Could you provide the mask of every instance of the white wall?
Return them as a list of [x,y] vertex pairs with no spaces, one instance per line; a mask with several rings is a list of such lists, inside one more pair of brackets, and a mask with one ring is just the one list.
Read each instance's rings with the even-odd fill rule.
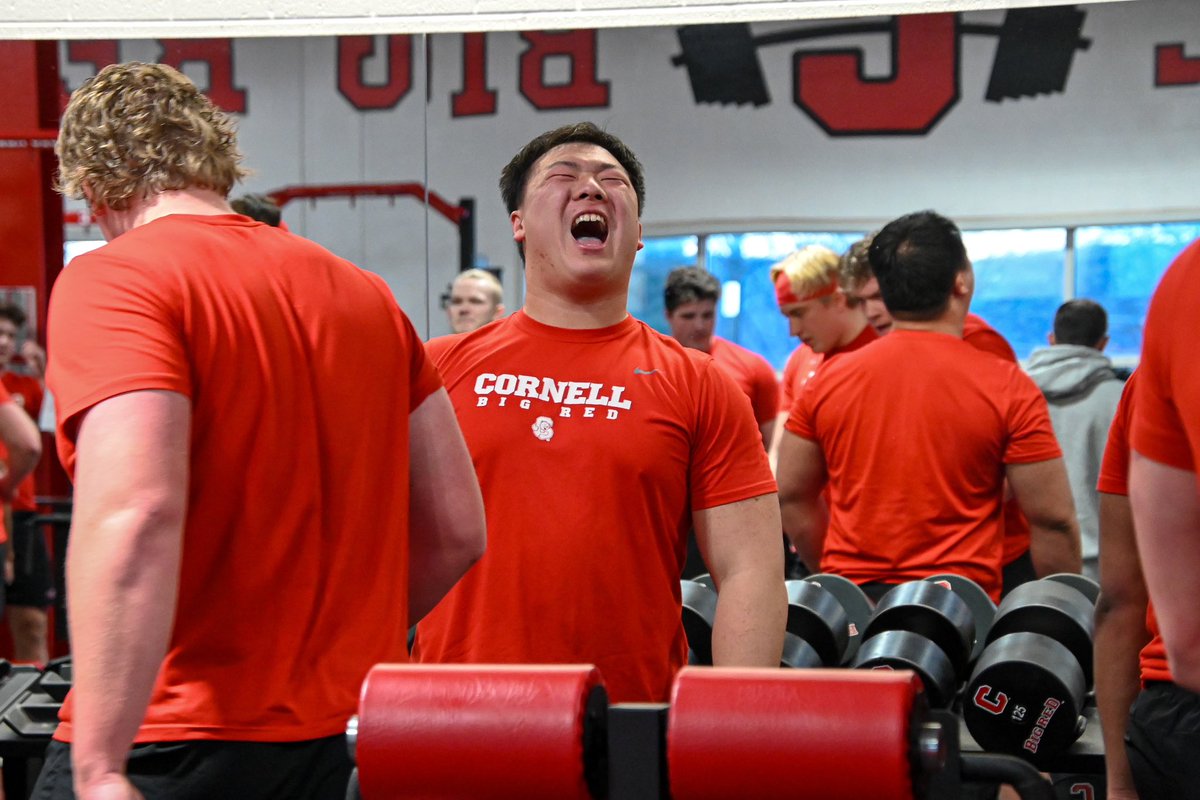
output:
[[[533,135],[567,122],[591,118],[619,135],[636,150],[647,169],[646,232],[838,228],[863,229],[917,208],[934,207],[968,227],[1199,218],[1200,147],[1200,83],[1155,88],[1156,45],[1182,42],[1189,58],[1200,59],[1200,4],[1192,0],[1145,0],[1135,3],[1088,4],[1083,34],[1092,46],[1077,53],[1063,93],[994,103],[983,100],[997,47],[994,36],[961,38],[957,103],[923,136],[830,136],[792,102],[792,55],[801,49],[862,48],[869,77],[887,77],[892,55],[886,35],[861,34],[815,43],[780,45],[757,51],[773,102],[761,107],[696,105],[685,72],[669,62],[679,50],[675,27],[606,29],[597,33],[596,76],[610,85],[608,107],[538,111],[518,90],[518,61],[529,46],[516,31],[487,34],[487,84],[497,92],[497,112],[490,116],[452,118],[451,96],[462,83],[462,35],[440,34],[416,38],[413,89],[393,110],[358,111],[337,91],[336,38],[241,39],[234,42],[235,83],[247,92],[248,108],[240,118],[241,143],[256,173],[246,188],[261,191],[297,184],[423,180],[451,202],[468,195],[478,202],[478,252],[487,262],[503,266],[510,297],[519,290],[519,264],[495,183],[501,166]],[[403,197],[392,206],[381,199],[288,206],[284,216],[295,230],[384,275],[418,326],[435,334],[447,330],[436,301],[458,266],[457,237],[450,224]],[[161,51],[155,41],[123,41],[120,58],[157,58]],[[963,12],[966,23],[1000,23],[1004,11]],[[816,24],[803,22],[752,24],[755,34]],[[566,62],[558,58],[546,66],[548,82],[566,80]],[[90,73],[90,67],[67,64],[64,76],[72,87]],[[366,80],[381,81],[386,63],[379,57],[366,66]],[[422,99],[426,43],[430,49],[429,104]],[[188,72],[203,86],[208,77],[201,65],[188,65]]]

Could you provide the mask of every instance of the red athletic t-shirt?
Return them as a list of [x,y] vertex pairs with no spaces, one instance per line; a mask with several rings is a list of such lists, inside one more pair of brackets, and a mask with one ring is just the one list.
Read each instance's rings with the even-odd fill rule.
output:
[[[36,424],[40,415],[44,392],[41,382],[33,377],[6,371],[0,375],[0,380],[4,385],[13,401],[22,406]],[[13,499],[12,510],[32,512],[37,510],[34,474],[31,473],[21,482]],[[4,456],[3,444],[0,444],[0,459]]]
[[[1011,498],[1004,504],[1003,515],[1005,533],[1002,563],[1006,566],[1029,550],[1031,543],[1031,530],[1016,498]],[[974,347],[984,352],[991,353],[1011,363],[1018,363],[1016,353],[1006,339],[982,318],[972,313],[968,313],[964,321],[963,339]]]
[[[49,315],[49,386],[57,401],[59,454],[69,474],[75,467],[75,439],[81,417],[93,405],[124,392],[161,389],[186,395],[192,403],[189,490],[177,611],[169,645],[138,741],[201,739],[289,741],[336,735],[355,711],[362,678],[377,661],[407,661],[408,485],[408,413],[441,385],[416,333],[382,280],[298,236],[237,216],[170,215],[124,233],[105,247],[76,258],[54,286]],[[72,706],[68,697],[56,738],[70,741]]]
[[593,663],[599,667],[612,701],[664,701],[686,654],[679,579],[693,512],[775,492],[775,484],[746,398],[708,355],[682,346],[632,318],[596,331],[550,328],[519,312],[472,333],[435,339],[428,346],[450,393],[480,480],[487,515],[488,547],[484,557],[419,625],[414,655],[424,662],[528,663]]
[[779,382],[769,363],[760,355],[730,341],[713,336],[709,353],[717,364],[749,398],[756,421],[761,424],[775,419],[779,402]]
[[782,379],[782,387],[779,411],[789,412],[803,387],[816,373],[821,364],[839,355],[857,350],[878,339],[879,335],[872,326],[866,325],[856,338],[844,347],[831,349],[828,353],[816,353],[809,346],[802,344],[793,352],[786,363]]
[[[1110,429],[1100,469],[1097,488],[1101,492],[1117,495],[1128,495],[1129,445],[1129,432],[1133,416],[1134,399],[1140,368],[1127,380]],[[1164,643],[1157,622],[1152,603],[1147,602],[1146,626],[1152,638],[1140,652],[1140,672],[1142,681],[1172,681]]]
[[1196,453],[1200,451],[1200,367],[1196,362],[1194,348],[1200,337],[1200,318],[1196,313],[1196,298],[1200,296],[1200,239],[1183,251],[1164,275],[1151,300],[1147,315],[1136,402],[1138,411],[1131,426],[1131,444],[1133,449],[1155,461],[1184,470],[1195,471]]
[[897,330],[870,347],[838,358],[810,380],[786,423],[788,431],[818,443],[825,457],[832,500],[821,570],[844,575],[856,582],[904,582],[939,572],[953,572],[973,579],[998,600],[1001,587],[1001,499],[1006,464],[1037,462],[1061,457],[1042,394],[1019,367],[979,351],[959,338],[947,334]]

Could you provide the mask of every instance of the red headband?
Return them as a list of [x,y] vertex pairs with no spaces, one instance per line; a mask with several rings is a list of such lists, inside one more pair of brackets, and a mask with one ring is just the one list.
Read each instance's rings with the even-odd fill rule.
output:
[[839,287],[836,278],[829,284],[803,297],[796,296],[791,281],[786,272],[780,271],[777,275],[775,281],[776,297],[778,305],[782,308],[786,305],[790,305],[817,299],[831,295],[837,291]]

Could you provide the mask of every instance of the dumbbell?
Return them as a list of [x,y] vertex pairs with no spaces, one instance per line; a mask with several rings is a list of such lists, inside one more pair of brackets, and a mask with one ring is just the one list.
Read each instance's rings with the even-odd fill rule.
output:
[[847,616],[847,641],[841,662],[842,665],[850,665],[862,642],[862,633],[874,609],[873,605],[863,590],[857,585],[843,576],[825,573],[820,573],[807,576],[801,580],[816,585],[833,595]]
[[975,639],[975,627],[971,610],[964,600],[943,582],[913,581],[896,586],[882,597],[866,627],[863,643],[853,663],[859,669],[911,669],[921,678],[931,706],[944,709],[952,704],[958,686],[965,680]]
[[996,613],[996,605],[986,591],[977,583],[966,577],[950,573],[944,573],[927,577],[924,580],[944,585],[965,601],[971,612],[975,627],[974,637],[975,641],[971,651],[970,660],[972,664],[977,660],[984,647]]
[[[682,52],[671,59],[673,65],[686,67],[695,102],[763,106],[771,100],[756,51],[758,47],[860,33],[894,33],[892,21],[835,23],[753,36],[747,24],[717,24],[684,26],[676,29]],[[1086,13],[1073,7],[1010,9],[1001,25],[959,23],[959,34],[998,36],[997,50],[985,98],[991,101],[1063,91],[1075,51],[1090,48],[1090,40],[1079,37]]]
[[692,580],[681,580],[682,610],[682,620],[690,652],[688,663],[698,665],[712,665],[712,630],[716,615],[717,595],[715,591],[704,583]]
[[1079,738],[1084,728],[1083,705],[1093,674],[1092,644],[1094,606],[1086,595],[1061,580],[1042,579],[1017,586],[1000,604],[984,649],[969,680],[963,704],[963,718],[974,739],[986,750],[1021,756],[1039,767],[1046,767],[1055,756]]
[[783,665],[796,668],[835,667],[842,663],[849,641],[849,619],[840,602],[831,592],[815,582],[804,580],[791,580],[786,582],[788,604]]

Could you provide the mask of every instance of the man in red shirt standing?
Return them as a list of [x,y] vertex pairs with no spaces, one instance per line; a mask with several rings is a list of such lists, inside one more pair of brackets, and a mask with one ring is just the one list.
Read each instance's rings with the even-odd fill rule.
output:
[[630,317],[626,310],[634,257],[641,246],[642,168],[633,152],[618,138],[587,122],[550,131],[529,142],[501,172],[501,190],[508,208],[515,241],[525,260],[526,292],[524,308],[478,331],[435,339],[428,345],[454,403],[484,491],[489,537],[489,553],[418,627],[414,652],[423,662],[596,663],[614,702],[666,700],[676,671],[686,659],[679,579],[690,529],[720,589],[712,640],[713,661],[719,665],[778,666],[781,656],[786,609],[776,488],[749,404],[734,382],[708,357]]
[[790,334],[802,340],[800,346],[789,356],[784,369],[778,422],[773,450],[776,454],[784,422],[802,388],[822,364],[844,353],[852,352],[878,339],[878,334],[868,323],[862,303],[845,289],[839,274],[840,258],[831,250],[817,244],[800,249],[772,267],[769,274],[776,291],[777,305],[788,322]]
[[[788,419],[778,467],[784,525],[805,560],[819,561],[821,570],[846,575],[878,598],[892,585],[939,572],[954,572],[974,580],[998,600],[1001,587],[1001,499],[1005,476],[1035,529],[1035,545],[1065,572],[1079,569],[1079,536],[1062,459],[1041,393],[1019,367],[980,352],[962,340],[962,331],[975,281],[957,226],[933,212],[919,212],[895,220],[877,234],[870,245],[870,260],[894,323],[894,331],[870,347],[843,356],[812,378]],[[820,493],[828,480],[831,498],[828,528],[822,516]]]
[[[885,335],[893,328],[893,318],[883,300],[878,281],[874,276],[868,256],[868,250],[874,233],[851,245],[841,259],[840,273],[849,293],[861,302],[869,322],[881,337]],[[1003,594],[1021,584],[1056,572],[1053,563],[1035,565],[1030,550],[1030,528],[1016,501],[1010,495],[1005,503],[1003,512],[1005,533],[1003,556]],[[963,340],[977,349],[987,352],[1014,364],[1019,363],[1014,350],[1003,336],[978,315],[968,312],[963,323]]]
[[165,65],[130,63],[107,66],[71,95],[57,144],[62,192],[88,201],[108,244],[75,259],[53,287],[49,316],[49,385],[56,399],[58,452],[75,485],[67,584],[75,680],[34,794],[43,798],[343,798],[350,771],[344,732],[368,668],[381,661],[405,661],[407,627],[426,613],[482,552],[484,532],[479,489],[448,399],[415,331],[382,280],[298,236],[233,213],[225,198],[242,173],[232,122],[182,74]]
[[1151,301],[1146,320],[1142,359],[1139,366],[1130,443],[1134,452],[1130,467],[1129,495],[1147,587],[1156,612],[1173,678],[1187,700],[1189,715],[1197,707],[1200,684],[1200,585],[1195,578],[1200,567],[1200,487],[1197,483],[1197,458],[1200,453],[1200,373],[1195,360],[1195,343],[1200,340],[1200,323],[1195,312],[1196,297],[1200,297],[1200,240],[1183,251],[1162,278]]
[[721,290],[720,282],[710,272],[694,267],[685,267],[673,271],[668,275],[664,291],[666,318],[672,335],[680,344],[709,354],[748,397],[765,447],[771,442],[779,394],[779,384],[774,371],[764,357],[741,346],[715,335],[716,309]]
[[[11,397],[4,385],[0,382],[0,506],[3,510],[3,519],[0,523],[0,553],[11,547],[11,501],[23,480],[32,472],[41,455],[41,437],[37,428],[18,402]],[[2,609],[4,597],[0,593],[0,609]]]

